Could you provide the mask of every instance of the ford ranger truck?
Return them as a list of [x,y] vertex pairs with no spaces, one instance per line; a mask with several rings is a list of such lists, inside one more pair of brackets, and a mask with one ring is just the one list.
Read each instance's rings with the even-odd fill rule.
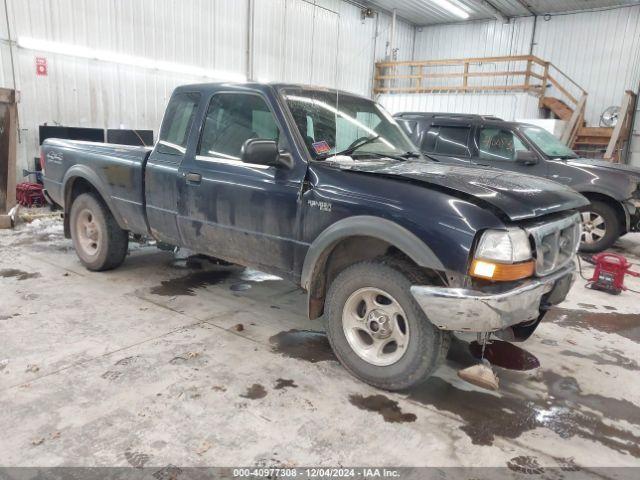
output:
[[381,389],[400,390],[424,381],[445,357],[452,332],[475,332],[521,342],[532,334],[550,307],[564,300],[574,279],[574,259],[580,239],[579,209],[589,204],[581,194],[547,179],[488,169],[445,166],[424,158],[389,114],[369,99],[334,90],[285,84],[222,83],[181,86],[172,93],[155,147],[149,148],[49,139],[42,146],[45,188],[53,201],[64,208],[64,231],[71,238],[80,260],[89,270],[98,271],[119,267],[127,254],[129,237],[144,237],[285,277],[308,292],[308,318],[324,318],[331,347],[344,367],[358,378]]

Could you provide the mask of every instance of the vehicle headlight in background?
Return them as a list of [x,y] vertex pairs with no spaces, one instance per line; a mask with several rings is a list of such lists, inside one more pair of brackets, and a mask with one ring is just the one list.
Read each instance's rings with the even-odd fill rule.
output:
[[470,274],[475,277],[499,281],[510,281],[532,276],[535,269],[535,263],[532,259],[532,254],[528,234],[519,227],[506,230],[488,230],[483,233],[478,244],[470,270]]

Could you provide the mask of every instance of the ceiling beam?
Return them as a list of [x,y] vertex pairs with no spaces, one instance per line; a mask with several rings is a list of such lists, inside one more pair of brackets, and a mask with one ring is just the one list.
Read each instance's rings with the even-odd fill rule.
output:
[[483,10],[490,14],[495,18],[503,23],[508,23],[509,19],[506,15],[487,0],[472,0],[473,4],[474,3]]
[[530,15],[536,16],[537,14],[529,4],[524,0],[517,0],[517,1],[526,12]]

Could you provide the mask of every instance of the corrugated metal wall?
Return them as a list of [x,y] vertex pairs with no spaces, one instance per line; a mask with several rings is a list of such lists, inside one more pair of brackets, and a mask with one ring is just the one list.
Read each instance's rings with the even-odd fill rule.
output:
[[584,88],[588,93],[586,119],[589,125],[598,126],[601,112],[610,105],[620,105],[625,89],[637,90],[640,83],[640,6],[631,7],[607,11],[558,16],[554,16],[548,21],[539,21],[536,33],[536,43],[534,54],[553,63]]
[[[249,0],[20,0],[7,0],[12,39],[27,37],[87,47],[141,57],[245,75],[248,68]],[[20,115],[19,173],[23,167],[33,167],[33,156],[38,155],[38,125],[45,123],[87,127],[152,129],[157,133],[165,105],[173,89],[179,84],[214,80],[181,73],[174,73],[30,50],[14,47],[17,86],[21,93]],[[257,80],[300,82],[334,86],[366,95],[370,94],[374,60],[384,58],[391,16],[382,14],[377,18],[361,19],[360,8],[341,0],[255,0],[253,72]],[[12,86],[5,16],[0,8],[0,86]],[[399,20],[396,34],[399,59],[411,59],[413,45],[413,27]],[[47,57],[48,76],[36,76],[35,57]]]
[[[546,22],[541,16],[537,22],[533,54],[554,64],[585,89],[589,94],[586,116],[589,125],[597,126],[601,112],[610,105],[619,105],[625,89],[637,90],[640,80],[640,5],[615,10],[551,16]],[[513,19],[508,25],[496,21],[423,27],[416,32],[414,60],[529,54],[534,21],[532,17]],[[466,105],[477,101],[475,95],[466,95]],[[459,96],[446,95],[452,99]],[[416,98],[417,104],[424,101]],[[517,116],[522,117],[525,111]]]
[[525,93],[496,93],[474,94],[384,94],[377,99],[388,110],[392,113],[417,111],[468,113],[497,116],[504,119],[509,120],[528,118],[538,118],[538,99]]
[[[384,14],[362,20],[359,8],[342,0],[255,0],[253,58],[248,62],[249,0],[60,0],[7,0],[12,38],[31,37],[245,75],[250,68],[257,80],[306,82],[334,86],[369,96],[374,62],[391,56],[391,15]],[[181,83],[209,81],[201,77],[28,50],[14,47],[17,86],[23,96],[20,104],[21,138],[19,158],[25,162],[38,154],[37,126],[43,123],[108,128],[150,128],[157,131],[166,102],[173,88]],[[589,90],[588,121],[593,125],[605,107],[619,102],[625,88],[637,89],[640,78],[640,6],[618,10],[555,16],[548,21],[538,20],[534,53],[553,62]],[[395,44],[397,60],[448,58],[529,53],[534,19],[519,18],[506,25],[496,21],[424,27],[417,30],[399,19],[396,29]],[[536,117],[535,102],[523,95],[451,95],[387,96],[380,99],[393,111],[418,109],[485,113],[510,118]],[[4,9],[0,9],[0,86],[12,86],[12,80]],[[48,77],[35,76],[35,56],[47,57]]]

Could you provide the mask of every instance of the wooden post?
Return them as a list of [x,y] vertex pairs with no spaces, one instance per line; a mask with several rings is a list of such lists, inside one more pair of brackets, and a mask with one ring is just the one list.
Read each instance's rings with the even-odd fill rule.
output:
[[581,120],[584,116],[584,113],[587,96],[586,94],[583,94],[571,117],[569,121],[566,125],[561,140],[563,143],[571,148],[576,133],[580,126]]
[[470,62],[466,61],[465,60],[464,65],[463,83],[463,87],[466,89],[468,86],[469,63]]
[[[620,111],[622,116],[618,120],[615,126],[604,156],[604,159],[609,160],[613,160],[616,153],[619,141],[622,139],[621,133],[623,133],[623,129],[627,128],[627,120],[634,106],[634,93],[631,91],[626,91],[625,93]],[[621,161],[618,155],[617,162]]]
[[532,62],[529,58],[529,60],[527,60],[527,64],[525,78],[525,89],[529,90],[530,84],[531,73],[532,67]]
[[12,208],[16,205],[16,171],[17,111],[16,94],[15,90],[0,88],[0,228],[12,228],[10,216],[8,214]]
[[424,66],[420,64],[418,73],[419,77],[416,80],[416,92],[419,92],[422,86],[422,81],[424,74]]

